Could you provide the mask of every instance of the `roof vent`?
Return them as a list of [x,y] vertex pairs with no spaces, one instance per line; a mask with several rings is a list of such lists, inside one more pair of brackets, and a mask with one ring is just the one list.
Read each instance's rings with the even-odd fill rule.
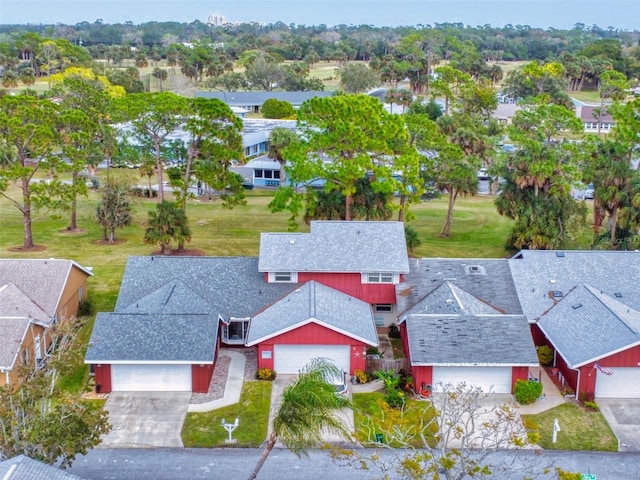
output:
[[573,309],[577,309],[582,307],[582,304],[580,303],[575,303],[577,304],[573,304],[572,307]]
[[555,284],[556,282],[556,280],[555,279],[551,279],[549,280],[551,284]]
[[614,294],[616,298],[622,298],[623,296],[621,292],[617,292]]
[[294,243],[295,245],[295,240],[292,239],[288,242],[293,245]]
[[563,292],[561,291],[556,290],[552,292],[553,296],[553,298],[562,298],[563,296]]
[[471,275],[486,275],[486,272],[483,266],[477,265],[467,265],[469,266],[465,266],[465,270],[466,274]]
[[565,257],[565,253],[562,251],[557,251],[556,254],[557,257]]

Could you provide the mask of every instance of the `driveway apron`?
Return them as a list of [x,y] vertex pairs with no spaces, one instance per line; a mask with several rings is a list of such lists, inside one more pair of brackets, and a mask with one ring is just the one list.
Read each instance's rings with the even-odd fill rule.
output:
[[181,431],[191,397],[191,392],[111,392],[105,406],[109,414],[109,421],[113,428],[102,440],[102,447],[114,448],[183,447],[181,436]]
[[640,452],[640,400],[636,399],[597,399],[600,410],[616,436],[619,442],[619,451],[624,452]]

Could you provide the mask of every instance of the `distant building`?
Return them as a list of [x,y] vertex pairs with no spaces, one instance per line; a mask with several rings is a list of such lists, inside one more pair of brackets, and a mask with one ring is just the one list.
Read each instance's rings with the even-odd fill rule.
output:
[[220,14],[215,13],[208,16],[207,23],[212,26],[222,26],[226,24],[226,20],[224,16]]
[[[609,133],[615,126],[615,121],[606,107],[601,108],[592,106],[582,106],[577,109],[577,115],[580,119],[583,125],[584,131],[587,133],[596,133],[599,131],[602,133]],[[600,128],[598,128],[598,123],[600,123]]]

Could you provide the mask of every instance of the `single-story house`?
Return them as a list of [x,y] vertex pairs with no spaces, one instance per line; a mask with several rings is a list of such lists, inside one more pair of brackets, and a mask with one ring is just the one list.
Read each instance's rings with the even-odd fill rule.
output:
[[368,303],[312,280],[299,287],[285,297],[252,318],[247,339],[246,346],[258,346],[258,368],[270,368],[281,374],[297,374],[312,358],[323,357],[328,358],[345,371],[352,372],[357,369],[365,370],[366,348],[379,345],[371,309]]
[[79,303],[87,297],[87,279],[93,274],[90,270],[70,260],[52,259],[0,259],[0,386],[9,384],[17,385],[19,381],[18,367],[27,366],[38,369],[45,360],[47,352],[52,340],[51,329],[58,323],[73,317],[77,314]]
[[288,102],[297,110],[306,100],[318,97],[324,98],[333,96],[333,92],[327,91],[222,91],[198,91],[194,96],[202,98],[214,98],[222,101],[231,107],[237,107],[243,109],[248,112],[259,113],[265,101],[269,99],[275,99]]
[[244,184],[256,187],[276,187],[280,186],[280,176],[281,178],[280,164],[277,160],[272,158],[267,155],[263,155],[249,161],[245,164],[241,166],[231,167],[231,171],[242,175],[244,180]]
[[484,300],[476,297],[456,285],[454,280],[446,280],[399,317],[401,337],[410,362],[415,383],[420,389],[431,388],[436,390],[447,384],[455,385],[461,382],[479,387],[485,392],[500,393],[512,393],[516,380],[529,378],[529,368],[539,366],[536,352],[526,318],[522,315],[505,314]]
[[561,378],[575,391],[577,398],[640,397],[640,351],[639,322],[640,300],[634,279],[640,278],[640,252],[630,251],[534,251],[525,250],[510,259],[509,263],[523,311],[528,319],[536,345],[549,345],[555,351],[554,366],[558,368]]
[[615,121],[609,112],[606,106],[601,108],[593,106],[579,106],[577,109],[577,114],[583,125],[585,132],[590,133],[608,133],[612,131],[615,126]]
[[565,295],[548,311],[541,316],[537,323],[537,327],[551,342],[555,352],[554,364],[564,379],[577,393],[578,398],[590,400],[601,398],[640,398],[640,312],[626,305],[622,295],[612,297],[587,284],[580,284]]

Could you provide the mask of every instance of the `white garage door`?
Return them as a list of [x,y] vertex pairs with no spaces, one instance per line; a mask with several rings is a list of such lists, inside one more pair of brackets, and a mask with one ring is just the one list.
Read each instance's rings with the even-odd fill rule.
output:
[[433,367],[433,384],[435,389],[440,383],[445,384],[450,383],[455,386],[460,382],[464,382],[468,385],[474,385],[480,387],[483,392],[502,393],[511,393],[512,368],[508,367]]
[[611,370],[614,374],[610,375],[606,375],[600,371],[597,371],[595,394],[595,398],[640,398],[640,368],[634,367],[607,367],[607,370]]
[[348,374],[350,371],[350,347],[347,345],[276,345],[274,353],[275,357],[274,362],[274,366],[276,373],[283,374],[297,374],[308,362],[314,358],[327,358],[333,361],[337,367],[344,369]]
[[191,378],[191,365],[155,364],[151,365],[143,364],[115,364],[111,366],[112,391],[191,391],[192,387]]

